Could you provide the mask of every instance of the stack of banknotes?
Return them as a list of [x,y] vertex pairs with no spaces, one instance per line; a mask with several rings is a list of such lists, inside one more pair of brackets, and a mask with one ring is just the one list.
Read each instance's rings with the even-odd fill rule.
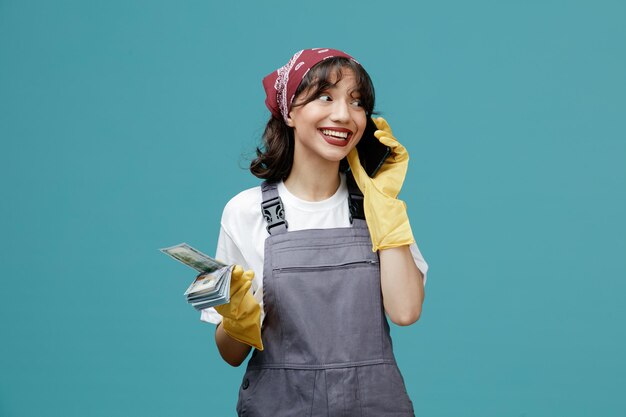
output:
[[201,252],[185,243],[176,245],[167,248],[159,249],[164,253],[190,267],[201,273],[199,274],[184,293],[188,302],[196,309],[200,310],[230,302],[230,284],[233,265],[227,265]]

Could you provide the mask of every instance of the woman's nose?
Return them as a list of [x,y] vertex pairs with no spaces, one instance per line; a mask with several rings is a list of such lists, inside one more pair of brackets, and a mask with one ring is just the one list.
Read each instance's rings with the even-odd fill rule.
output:
[[349,104],[343,100],[336,100],[333,104],[332,112],[330,117],[333,122],[341,123],[345,123],[349,121],[350,114],[349,111]]

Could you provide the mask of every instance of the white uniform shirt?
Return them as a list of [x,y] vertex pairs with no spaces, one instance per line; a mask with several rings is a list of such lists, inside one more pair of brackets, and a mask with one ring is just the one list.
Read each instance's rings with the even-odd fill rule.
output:
[[[252,269],[255,275],[251,288],[254,296],[261,306],[261,323],[264,319],[263,298],[263,281],[264,243],[269,234],[266,229],[266,223],[261,211],[262,194],[261,187],[257,186],[239,193],[228,202],[223,211],[220,231],[215,258],[229,264],[239,264],[246,270]],[[282,200],[289,231],[346,227],[350,227],[348,199],[348,189],[345,177],[342,173],[340,186],[334,195],[323,201],[310,202],[300,199],[289,192],[282,181],[278,185],[277,190]],[[410,246],[410,250],[417,266],[424,276],[425,286],[428,266],[415,243]],[[222,321],[222,317],[213,307],[201,311],[201,320],[216,324]]]

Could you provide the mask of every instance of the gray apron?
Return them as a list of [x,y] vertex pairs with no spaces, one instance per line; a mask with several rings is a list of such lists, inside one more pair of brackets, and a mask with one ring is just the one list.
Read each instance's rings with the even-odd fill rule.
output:
[[282,204],[275,184],[264,182],[262,186],[263,198],[262,208],[270,235],[265,241],[263,282],[265,318],[262,329],[263,351],[254,350],[240,387],[237,411],[239,416],[260,417],[312,416],[337,417],[353,417],[414,416],[414,411],[392,351],[392,343],[382,301],[378,254],[372,251],[369,233],[364,218],[352,218],[353,198],[358,198],[351,186],[351,212],[352,228],[316,229],[288,232]]

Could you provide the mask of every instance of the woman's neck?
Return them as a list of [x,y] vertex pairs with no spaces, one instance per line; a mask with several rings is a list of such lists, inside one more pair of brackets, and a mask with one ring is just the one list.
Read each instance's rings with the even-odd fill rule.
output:
[[284,183],[289,192],[301,199],[307,201],[321,201],[329,198],[335,194],[340,185],[339,166],[339,162],[325,161],[321,163],[318,161],[295,161],[288,177]]

